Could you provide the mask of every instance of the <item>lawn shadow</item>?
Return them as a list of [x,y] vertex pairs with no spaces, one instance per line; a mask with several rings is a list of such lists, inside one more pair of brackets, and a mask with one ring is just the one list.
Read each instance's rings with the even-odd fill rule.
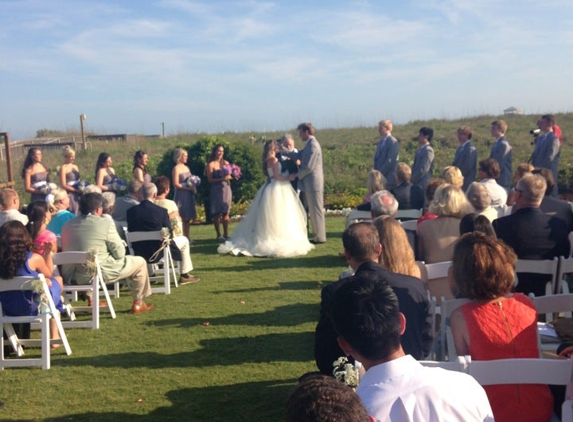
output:
[[271,334],[250,337],[242,337],[207,339],[199,341],[201,349],[193,351],[168,354],[163,354],[155,352],[134,352],[83,357],[66,356],[61,359],[57,359],[56,365],[68,367],[82,367],[87,366],[107,368],[139,368],[158,369],[184,367],[203,367],[227,365],[240,365],[246,363],[297,362],[307,362],[313,359],[314,339],[314,332]]
[[[268,421],[276,421],[283,420],[285,401],[294,388],[297,380],[295,378],[288,380],[264,381],[195,388],[184,388],[167,392],[166,396],[171,402],[170,406],[159,407],[144,415],[140,415],[123,412],[88,412],[41,419],[45,422],[67,422],[71,420],[78,422],[111,421],[153,422],[157,421],[222,422],[233,421],[237,422]],[[13,420],[13,422],[24,422],[24,420]]]
[[322,268],[343,267],[347,265],[344,260],[335,255],[326,256],[322,255],[320,256],[298,258],[275,258],[265,257],[258,258],[254,257],[234,256],[229,256],[229,259],[236,259],[238,265],[233,266],[201,268],[201,272],[217,271],[236,272],[251,271],[255,269],[260,270],[286,268]]
[[230,293],[249,293],[265,291],[282,290],[288,291],[303,290],[316,290],[322,288],[322,283],[315,281],[292,281],[290,282],[287,281],[283,282],[279,282],[277,286],[270,286],[257,288],[235,289],[224,290],[212,292],[215,294]]
[[[309,322],[314,322],[318,321],[319,307],[317,304],[296,303],[278,307],[261,313],[252,313],[238,314],[217,318],[208,319],[211,326],[230,325],[249,326],[284,326],[288,327],[295,326]],[[149,325],[162,327],[163,326],[183,328],[187,328],[200,325],[205,321],[205,318],[176,318],[172,319],[153,320],[148,322]]]

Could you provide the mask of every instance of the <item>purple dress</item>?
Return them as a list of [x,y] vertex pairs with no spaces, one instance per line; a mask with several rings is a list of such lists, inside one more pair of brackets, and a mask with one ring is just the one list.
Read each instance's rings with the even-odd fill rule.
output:
[[[232,199],[232,193],[230,185],[228,181],[223,181],[221,182],[216,182],[211,184],[210,197],[211,205],[210,203],[211,211],[211,215],[224,214],[228,214],[230,211]],[[212,176],[215,179],[222,178],[227,174],[221,169],[214,170]]]
[[[180,216],[185,221],[196,220],[196,214],[195,195],[191,191],[183,189],[175,189],[174,197],[174,201],[177,205]],[[191,174],[190,172],[187,172],[179,174],[179,184],[184,185],[186,180]]]
[[[0,292],[0,301],[5,314],[11,316],[32,316],[38,314],[38,304],[33,296],[37,296],[28,290],[24,292],[20,291],[10,291]],[[57,309],[63,313],[63,305],[61,301],[61,288],[59,284],[55,279],[51,279],[52,284],[49,288],[52,297]],[[24,267],[17,271],[17,276],[29,276],[38,277],[38,272],[34,271],[29,268],[28,262],[33,253],[28,251]],[[0,278],[0,283],[3,281]]]
[[[69,207],[69,211],[79,216],[79,208],[80,194],[76,192],[68,192],[69,194],[70,203]],[[76,170],[72,170],[65,175],[67,186],[68,184],[69,187],[70,183],[80,180],[80,173]]]
[[118,177],[107,168],[106,169],[106,173],[103,178],[103,185],[108,185],[114,182]]
[[[30,177],[31,186],[33,187],[35,183],[46,181],[48,180],[47,176],[47,172],[41,172],[33,174]],[[33,193],[32,192],[30,201],[32,202],[41,200],[42,201],[46,200],[45,199],[46,195],[42,193]]]

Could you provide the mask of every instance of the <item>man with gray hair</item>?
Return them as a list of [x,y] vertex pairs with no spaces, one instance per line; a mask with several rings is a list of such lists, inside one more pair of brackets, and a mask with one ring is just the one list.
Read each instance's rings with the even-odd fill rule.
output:
[[376,218],[383,215],[387,215],[393,217],[397,215],[399,204],[393,194],[387,190],[377,191],[372,197],[371,200],[371,213],[372,219]]
[[[155,184],[151,183],[144,183],[141,190],[142,194],[142,199],[141,203],[127,210],[127,218],[128,232],[145,231],[158,231],[164,228],[172,229],[169,217],[166,209],[155,204],[154,201],[157,195],[157,188]],[[172,256],[175,261],[181,261],[181,274],[180,284],[186,284],[199,281],[199,277],[194,276],[190,274],[193,268],[189,250],[189,239],[183,236],[178,236],[170,241],[170,248]],[[149,260],[160,247],[161,241],[150,241],[138,242],[132,245],[135,255],[142,256],[150,263],[155,263]]]
[[[514,249],[518,259],[539,260],[551,259],[561,256],[569,256],[570,246],[568,238],[568,228],[566,223],[562,220],[543,213],[539,207],[546,190],[546,181],[541,175],[525,174],[515,188],[517,211],[510,215],[494,220],[493,224],[497,237]],[[551,280],[547,276],[527,273],[520,273],[516,291],[526,294],[533,293],[537,296],[543,296],[545,292],[545,283]]]
[[115,208],[112,214],[113,220],[125,222],[127,217],[126,216],[127,210],[134,206],[138,205],[142,198],[141,191],[143,184],[140,180],[132,180],[128,186],[128,192],[127,194],[116,199]]

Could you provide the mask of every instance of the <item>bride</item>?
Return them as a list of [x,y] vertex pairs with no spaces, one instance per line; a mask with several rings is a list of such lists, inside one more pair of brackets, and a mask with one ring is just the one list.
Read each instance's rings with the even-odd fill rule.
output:
[[296,178],[296,174],[282,173],[281,164],[275,155],[281,150],[278,141],[270,140],[265,143],[263,151],[263,171],[268,176],[267,181],[259,190],[244,218],[234,232],[230,240],[218,246],[218,253],[227,254],[253,256],[292,257],[306,254],[315,247],[308,241],[306,213],[297,195],[289,182]]

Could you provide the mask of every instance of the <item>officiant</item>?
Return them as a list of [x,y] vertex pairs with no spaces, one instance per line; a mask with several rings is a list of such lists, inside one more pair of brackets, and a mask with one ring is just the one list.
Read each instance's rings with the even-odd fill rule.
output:
[[[287,171],[289,175],[298,172],[298,167],[300,163],[300,160],[298,160],[298,149],[295,148],[295,143],[294,139],[292,135],[288,134],[283,135],[279,142],[282,148],[277,157],[279,160],[283,169]],[[294,189],[298,194],[297,187],[297,180],[299,179],[295,179],[290,182]]]

